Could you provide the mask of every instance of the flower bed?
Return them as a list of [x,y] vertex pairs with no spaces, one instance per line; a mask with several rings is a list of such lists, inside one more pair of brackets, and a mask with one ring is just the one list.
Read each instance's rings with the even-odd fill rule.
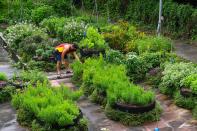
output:
[[[143,123],[147,121],[154,121],[158,119],[160,117],[161,111],[158,104],[155,104],[155,97],[153,92],[149,91],[145,92],[143,88],[135,85],[131,83],[130,82],[126,75],[126,71],[124,66],[122,65],[118,65],[108,64],[104,61],[102,57],[98,58],[100,59],[87,59],[83,65],[83,71],[81,71],[82,79],[82,88],[86,96],[90,96],[89,97],[93,102],[106,106],[106,115],[110,118],[115,120],[119,120],[125,124],[131,125],[135,125],[136,124],[138,125]],[[137,124],[131,121],[131,119],[124,123],[121,118],[119,119],[115,119],[111,117],[110,112],[108,109],[115,111],[113,112],[117,112],[121,111],[124,116],[127,115],[132,118],[138,118],[140,119]],[[149,119],[145,119],[141,117],[143,116],[138,112],[136,115],[136,108],[141,109],[141,113],[148,113],[148,116],[153,115]],[[125,108],[130,106],[130,109],[128,110],[123,109],[123,104]],[[113,114],[114,117],[118,117],[119,113],[115,114]],[[157,116],[153,117],[154,116],[153,112],[157,114]],[[75,72],[74,75],[75,77]],[[135,117],[132,116],[137,116]]]
[[36,87],[30,85],[23,91],[18,93],[13,97],[12,102],[13,106],[17,109],[17,120],[21,125],[26,126],[31,128],[35,128],[35,125],[38,129],[47,130],[67,130],[86,131],[87,129],[87,123],[85,119],[83,118],[81,113],[79,109],[74,101],[78,99],[80,96],[80,91],[74,92],[70,91],[67,87],[51,88],[46,82],[42,84],[38,83]]

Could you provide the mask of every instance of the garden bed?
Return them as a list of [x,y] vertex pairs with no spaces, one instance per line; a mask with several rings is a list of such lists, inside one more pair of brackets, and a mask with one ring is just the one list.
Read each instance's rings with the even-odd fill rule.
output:
[[150,111],[142,113],[136,114],[118,110],[113,108],[109,105],[108,104],[105,108],[105,113],[107,116],[108,117],[113,120],[118,121],[119,121],[125,125],[132,126],[141,125],[146,122],[158,121],[160,118],[160,117],[162,110],[159,104],[157,103],[155,103],[155,108],[154,108]]

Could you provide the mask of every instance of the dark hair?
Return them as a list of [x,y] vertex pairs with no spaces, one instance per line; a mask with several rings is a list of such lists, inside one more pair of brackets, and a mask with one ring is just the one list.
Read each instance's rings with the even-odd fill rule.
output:
[[72,44],[72,47],[76,49],[78,49],[79,48],[77,44]]

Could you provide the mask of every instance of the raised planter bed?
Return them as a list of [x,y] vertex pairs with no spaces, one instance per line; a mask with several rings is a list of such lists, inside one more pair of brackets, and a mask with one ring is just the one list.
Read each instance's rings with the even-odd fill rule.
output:
[[189,97],[194,96],[192,97],[197,97],[197,94],[193,93],[191,89],[189,88],[184,88],[184,87],[180,89],[180,94],[184,97]]
[[80,53],[82,57],[86,57],[99,56],[101,53],[104,57],[105,56],[105,52],[104,48],[103,50],[89,49],[80,49]]
[[0,88],[2,88],[6,86],[7,84],[7,82],[5,81],[0,81]]
[[154,101],[149,104],[145,106],[140,106],[128,104],[120,103],[115,103],[114,107],[113,108],[124,112],[133,113],[141,113],[148,112],[154,109],[155,107],[156,102]]

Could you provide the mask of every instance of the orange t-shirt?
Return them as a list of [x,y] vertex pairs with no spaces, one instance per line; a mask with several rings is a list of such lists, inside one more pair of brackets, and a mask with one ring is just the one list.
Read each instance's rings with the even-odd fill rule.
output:
[[58,50],[58,52],[62,53],[65,48],[65,44],[66,46],[65,42],[64,44],[61,44],[55,47],[56,50]]

